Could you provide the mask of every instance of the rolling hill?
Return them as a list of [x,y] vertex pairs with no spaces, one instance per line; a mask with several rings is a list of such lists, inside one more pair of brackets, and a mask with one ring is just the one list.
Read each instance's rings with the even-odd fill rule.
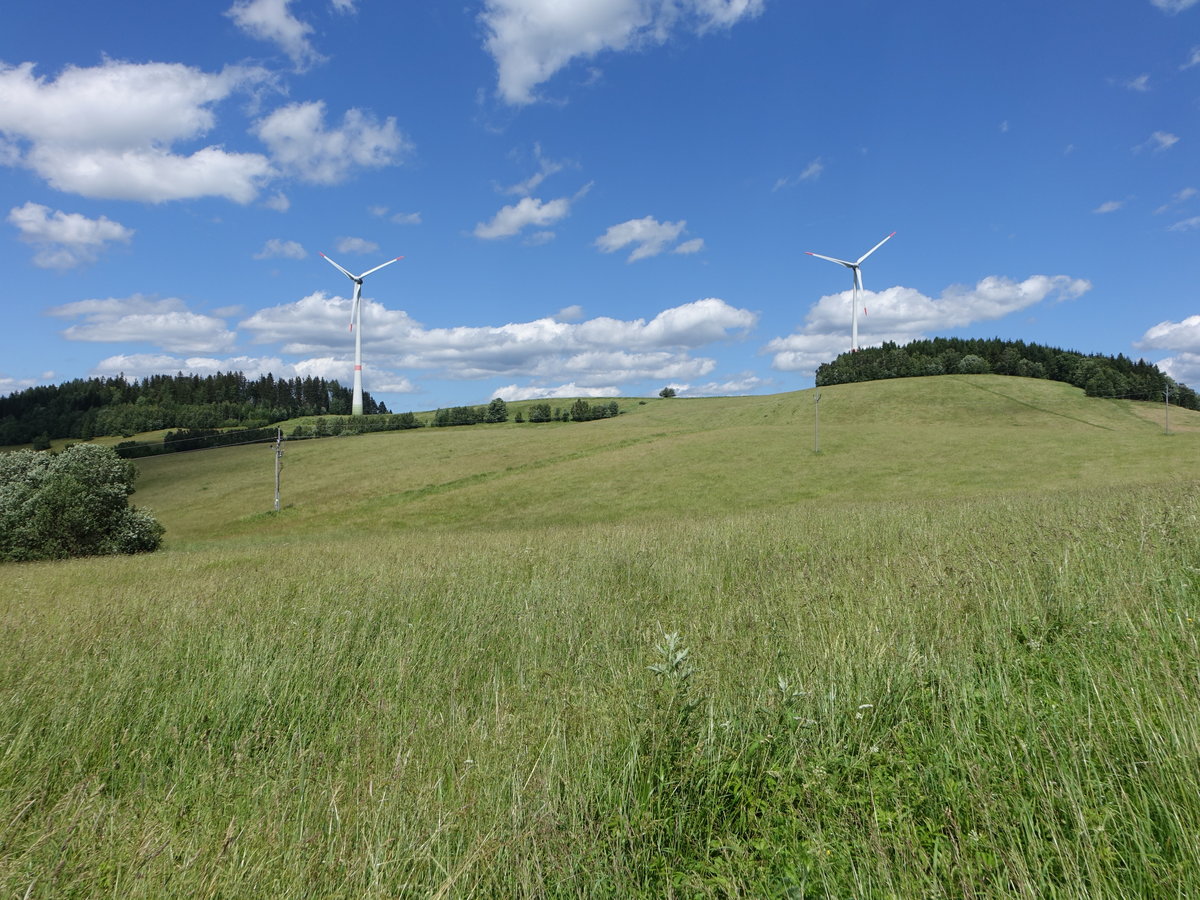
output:
[[757,397],[623,401],[620,418],[584,423],[514,424],[420,430],[287,443],[285,452],[282,514],[263,517],[273,506],[273,452],[261,445],[174,455],[139,461],[142,474],[135,502],[152,508],[166,526],[170,547],[200,540],[339,531],[382,534],[395,529],[518,529],[734,514],[815,501],[912,500],[973,497],[998,492],[1033,492],[1190,477],[1200,413],[1172,409],[1172,435],[1163,435],[1161,405],[1087,398],[1081,390],[1058,382],[984,375],[914,378],[820,388],[820,454],[814,454],[814,391]]

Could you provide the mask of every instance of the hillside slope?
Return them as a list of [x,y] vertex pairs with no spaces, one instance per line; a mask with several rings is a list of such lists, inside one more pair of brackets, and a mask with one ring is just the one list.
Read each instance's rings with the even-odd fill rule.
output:
[[285,453],[282,514],[273,516],[273,452],[259,445],[144,459],[136,503],[151,507],[167,527],[169,543],[340,530],[357,533],[407,529],[527,528],[735,513],[814,501],[948,498],[1007,491],[1034,492],[1132,482],[1155,482],[1188,476],[1196,453],[1198,413],[1172,409],[1173,434],[1163,435],[1160,406],[1092,398],[1062,383],[1000,376],[944,376],[831,386],[820,389],[820,454],[814,453],[814,390],[757,397],[624,401],[620,418],[587,423],[515,424],[435,429],[289,443]]
[[597,896],[1192,897],[1200,868],[1200,681],[1200,530],[1197,416],[1173,415],[1169,438],[1150,407],[1091,399],[1065,385],[988,376],[946,377],[822,388],[820,456],[812,453],[814,392],[732,399],[625,401],[626,415],[590,423],[456,427],[287,444],[282,514],[272,513],[273,453],[263,444],[143,459],[138,502],[155,508],[168,528],[166,549],[152,554],[8,564],[0,597],[0,897],[239,897],[578,896],[581,884]]

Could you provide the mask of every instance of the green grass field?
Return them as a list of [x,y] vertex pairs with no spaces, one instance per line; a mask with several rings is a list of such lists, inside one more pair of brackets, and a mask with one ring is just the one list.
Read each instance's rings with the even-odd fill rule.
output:
[[1198,415],[1174,409],[1166,436],[1159,406],[1092,399],[1054,382],[971,375],[822,388],[819,455],[813,452],[813,392],[749,398],[625,402],[617,420],[427,429],[287,444],[281,513],[273,512],[273,451],[260,445],[143,459],[136,503],[152,508],[167,527],[165,550],[148,556],[4,566],[0,619],[0,897],[1117,897],[1200,896],[1200,508]]

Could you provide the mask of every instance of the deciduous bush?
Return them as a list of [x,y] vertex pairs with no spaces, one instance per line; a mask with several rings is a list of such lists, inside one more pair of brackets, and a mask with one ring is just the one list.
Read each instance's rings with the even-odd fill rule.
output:
[[958,363],[957,368],[958,372],[966,374],[986,374],[990,372],[991,368],[987,361],[975,354],[969,354],[962,357]]
[[25,450],[0,455],[0,560],[12,561],[145,552],[159,548],[164,528],[147,512],[127,505],[137,473],[132,463],[105,447],[80,443],[56,455]]
[[501,398],[494,398],[489,404],[484,416],[484,421],[488,423],[502,423],[508,420],[507,403]]

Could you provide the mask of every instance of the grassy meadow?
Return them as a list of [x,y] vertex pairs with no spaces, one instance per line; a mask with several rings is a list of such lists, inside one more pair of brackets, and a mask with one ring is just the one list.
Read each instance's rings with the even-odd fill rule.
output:
[[1062,383],[970,375],[821,388],[819,455],[813,452],[813,392],[749,398],[624,401],[620,418],[583,423],[457,427],[294,442],[285,447],[282,512],[273,512],[273,451],[258,445],[143,459],[136,503],[152,508],[167,528],[165,549],[153,555],[4,566],[0,605],[0,897],[873,897],[1186,898],[1200,895],[1200,554],[1200,415],[1173,409],[1169,436],[1154,405],[1088,399]]

